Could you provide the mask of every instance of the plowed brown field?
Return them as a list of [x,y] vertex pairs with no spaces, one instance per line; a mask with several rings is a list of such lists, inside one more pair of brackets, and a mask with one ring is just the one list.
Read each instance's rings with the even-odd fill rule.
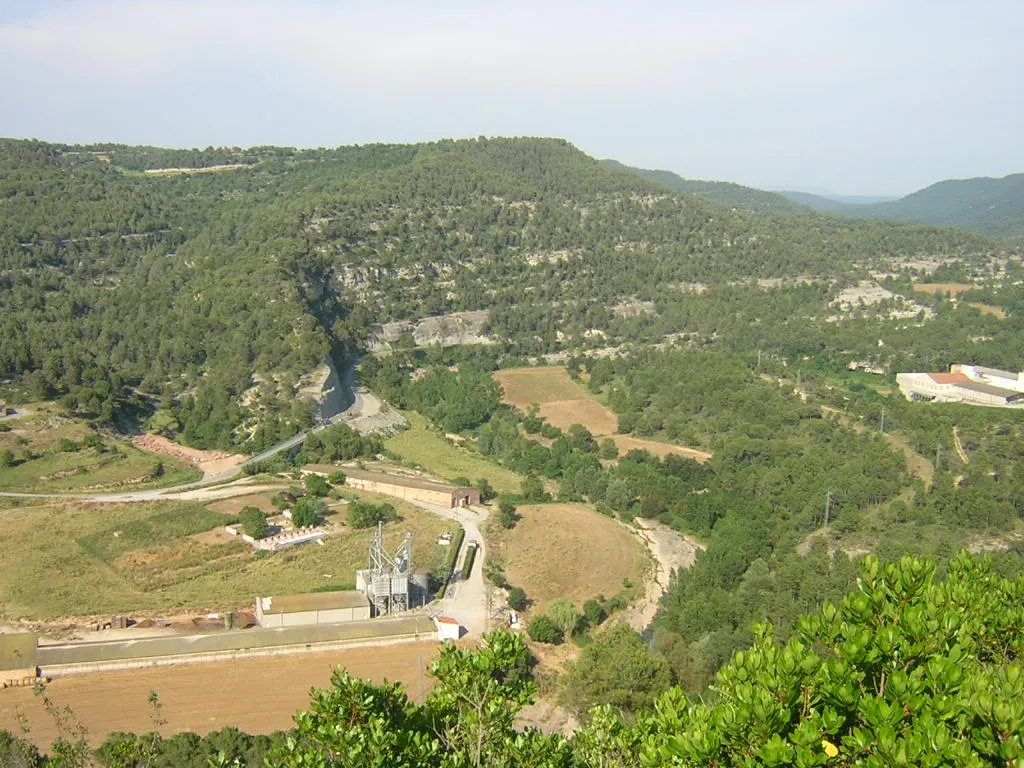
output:
[[[114,730],[143,732],[152,730],[151,709],[146,699],[150,691],[158,692],[166,725],[160,729],[164,736],[187,730],[202,734],[231,725],[250,733],[267,733],[291,727],[294,712],[309,705],[309,688],[328,686],[333,668],[340,665],[354,675],[380,682],[385,679],[404,682],[411,698],[419,698],[421,663],[424,689],[429,692],[434,681],[425,673],[440,647],[436,642],[337,651],[94,674],[57,679],[47,685],[47,694],[57,706],[69,706],[87,728],[90,742],[98,746]],[[24,714],[31,729],[27,737],[45,749],[57,736],[57,729],[30,687],[0,690],[0,729],[20,733],[19,714]]]

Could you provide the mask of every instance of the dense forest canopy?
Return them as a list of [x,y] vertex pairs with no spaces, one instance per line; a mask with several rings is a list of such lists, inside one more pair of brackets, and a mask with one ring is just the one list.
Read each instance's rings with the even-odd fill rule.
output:
[[300,428],[304,416],[289,411],[300,379],[330,353],[339,363],[363,344],[375,322],[412,319],[459,310],[491,310],[488,333],[511,349],[532,353],[583,343],[588,330],[625,338],[635,327],[617,327],[613,308],[623,300],[664,301],[666,286],[697,281],[710,284],[787,275],[850,276],[865,265],[914,258],[984,259],[999,247],[976,236],[929,228],[804,216],[758,215],[718,207],[601,165],[563,141],[542,139],[481,139],[310,150],[279,148],[173,150],[115,145],[69,146],[14,140],[0,141],[0,302],[0,379],[20,381],[24,397],[66,397],[70,405],[108,419],[126,405],[166,411],[162,423],[193,424],[186,438],[195,445],[258,448]]

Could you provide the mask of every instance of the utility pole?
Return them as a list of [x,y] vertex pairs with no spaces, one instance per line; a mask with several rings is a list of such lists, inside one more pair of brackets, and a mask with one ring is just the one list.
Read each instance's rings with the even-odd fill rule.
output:
[[833,493],[832,491],[828,491],[826,496],[825,515],[825,537],[828,550],[829,560],[829,574],[831,574],[834,561],[833,550],[831,544],[831,539],[829,531],[829,522],[830,510],[832,505]]
[[757,370],[760,370],[761,366],[761,360],[762,354],[760,349],[758,349],[757,354]]

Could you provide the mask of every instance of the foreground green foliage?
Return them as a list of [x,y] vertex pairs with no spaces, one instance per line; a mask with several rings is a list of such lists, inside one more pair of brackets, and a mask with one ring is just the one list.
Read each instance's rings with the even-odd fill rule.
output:
[[979,562],[962,555],[951,563],[945,582],[936,580],[934,562],[906,558],[883,567],[873,558],[865,559],[857,589],[837,605],[829,603],[799,622],[797,635],[783,647],[773,644],[770,628],[762,627],[752,648],[739,654],[718,674],[714,688],[718,700],[712,704],[686,705],[679,692],[669,692],[659,701],[657,714],[650,722],[646,754],[651,765],[853,765],[879,767],[898,765],[1014,765],[1024,754],[1024,578],[1011,582],[997,577]]

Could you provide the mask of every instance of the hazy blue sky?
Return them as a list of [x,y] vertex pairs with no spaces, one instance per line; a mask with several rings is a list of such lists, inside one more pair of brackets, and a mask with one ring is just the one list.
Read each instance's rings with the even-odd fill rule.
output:
[[0,0],[0,135],[72,142],[112,141],[170,146],[273,144],[315,146],[489,135],[536,135],[565,137],[591,155],[674,171],[688,177],[730,180],[765,187],[816,188],[851,194],[900,194],[948,178],[1024,172],[1024,3],[1019,0],[874,0],[606,2],[380,2],[233,0]]

